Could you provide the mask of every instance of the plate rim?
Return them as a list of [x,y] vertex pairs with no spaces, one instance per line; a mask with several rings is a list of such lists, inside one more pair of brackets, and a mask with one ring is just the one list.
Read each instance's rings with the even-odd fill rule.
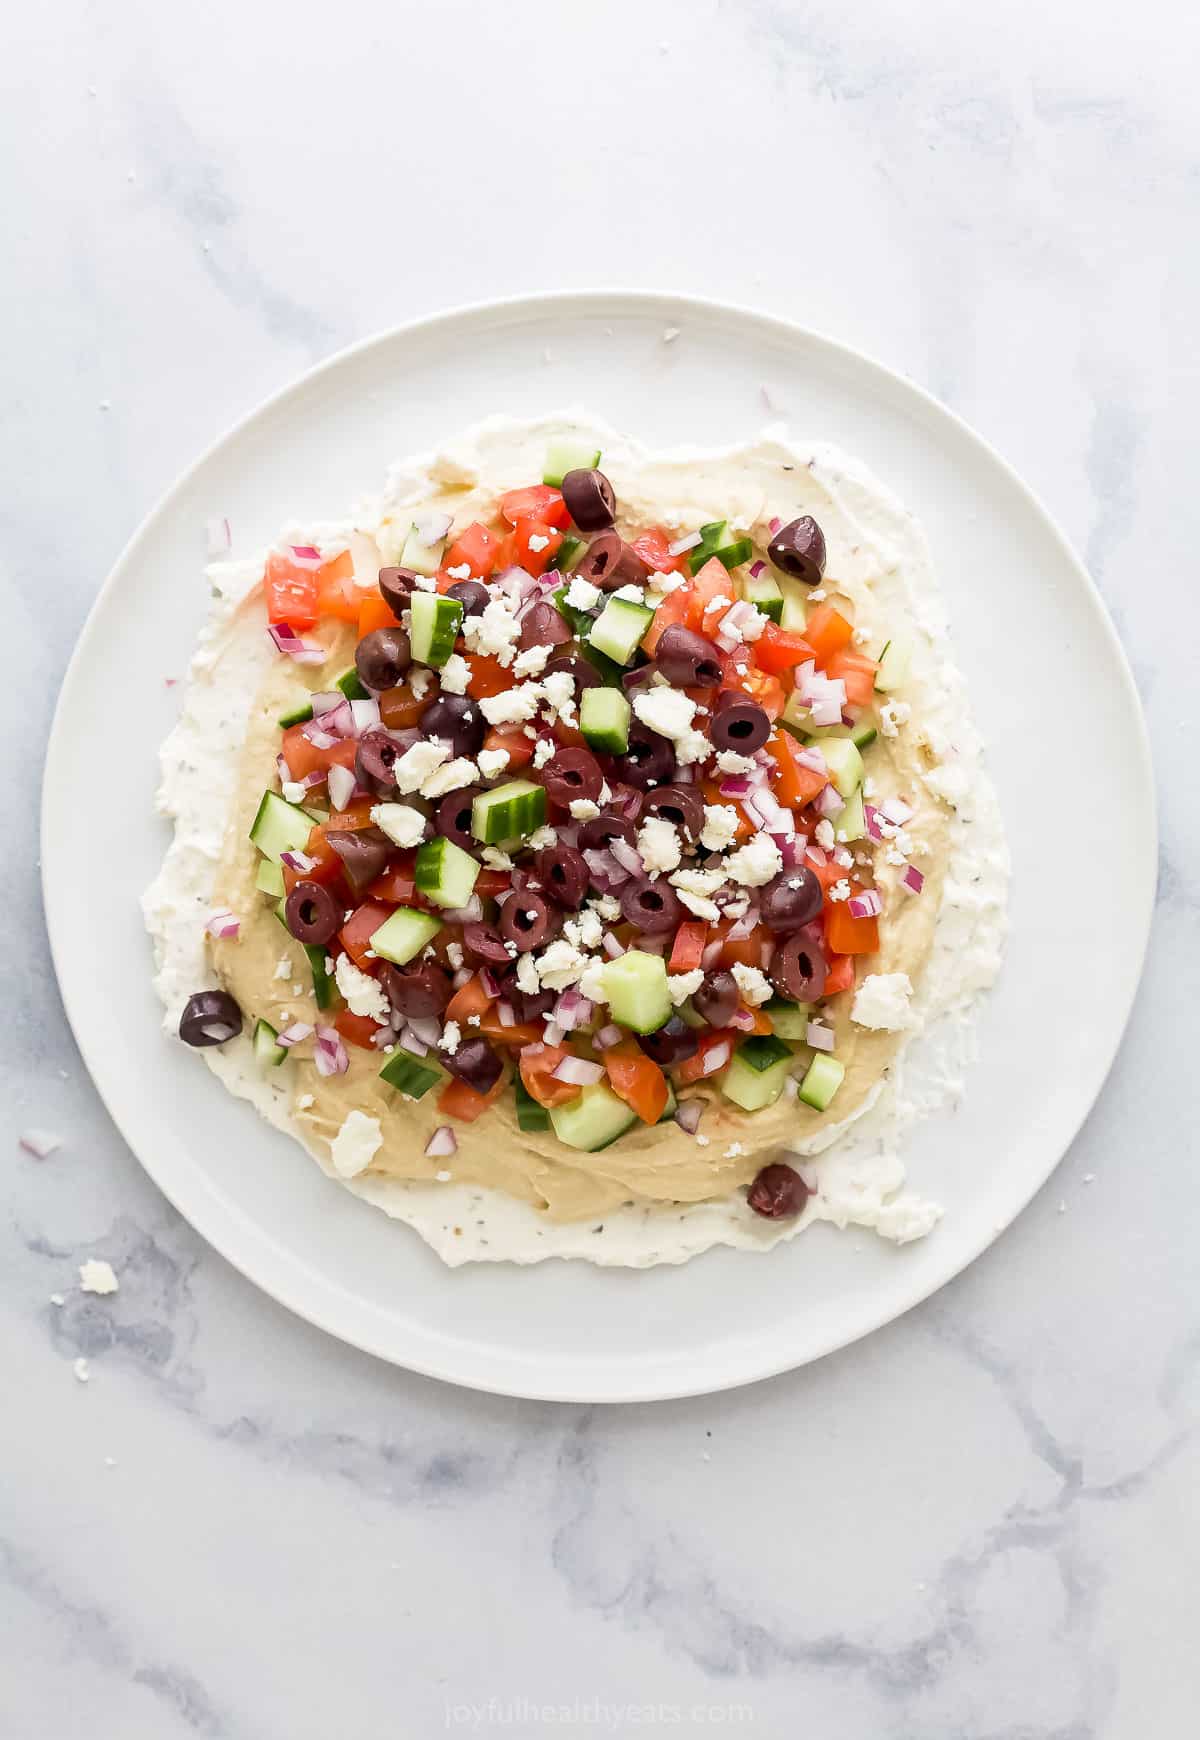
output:
[[[925,387],[857,346],[753,305],[665,290],[598,286],[522,293],[459,304],[380,329],[331,354],[269,394],[221,431],[151,504],[119,552],[88,608],[61,680],[47,740],[39,799],[40,887],[51,957],[68,1024],[104,1109],[142,1169],[192,1229],[231,1266],[274,1301],[334,1339],[408,1371],[458,1387],[534,1401],[585,1404],[667,1401],[719,1393],[799,1369],[897,1321],[953,1280],[994,1245],[1053,1176],[1095,1106],[1127,1030],[1145,966],[1155,903],[1159,834],[1157,794],[1149,730],[1130,662],[1100,590],[1056,518],[1013,466],[985,436]],[[510,1371],[507,1382],[449,1371],[427,1357],[402,1355],[368,1324],[348,1326],[281,1277],[252,1272],[228,1232],[234,1221],[212,1227],[177,1200],[174,1190],[137,1148],[111,1105],[92,1060],[92,1041],[75,1022],[64,986],[61,949],[48,892],[53,773],[67,736],[66,705],[110,596],[118,589],[144,542],[202,470],[223,448],[324,376],[378,348],[436,329],[513,313],[554,315],[604,305],[622,305],[645,318],[658,309],[665,318],[693,314],[767,327],[784,343],[813,345],[907,393],[1003,476],[1051,538],[1081,587],[1113,658],[1134,723],[1133,745],[1150,821],[1134,860],[1139,892],[1128,1001],[1107,1050],[1098,1057],[1094,1088],[1074,1118],[1049,1169],[1016,1199],[1011,1216],[916,1290],[898,1310],[885,1302],[843,1333],[832,1332],[797,1360],[784,1347],[709,1380],[688,1365],[689,1377],[606,1390],[522,1383],[520,1371]]]

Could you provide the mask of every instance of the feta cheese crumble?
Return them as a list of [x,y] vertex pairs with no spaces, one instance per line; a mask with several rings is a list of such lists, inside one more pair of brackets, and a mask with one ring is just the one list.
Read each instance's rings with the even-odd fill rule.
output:
[[451,758],[449,746],[436,741],[419,741],[398,757],[393,766],[393,772],[399,791],[406,795],[420,790],[426,780],[440,767]]
[[678,832],[671,822],[661,816],[650,816],[642,823],[637,836],[637,849],[646,870],[652,875],[677,869],[682,861],[682,850]]
[[727,876],[744,887],[761,887],[779,874],[783,867],[780,849],[771,835],[759,832],[745,845],[729,855],[725,862]]
[[399,849],[410,849],[420,844],[424,836],[426,819],[422,812],[411,806],[393,803],[383,803],[372,807],[371,820]]
[[382,1132],[379,1120],[368,1116],[358,1109],[353,1109],[348,1114],[331,1143],[330,1151],[333,1168],[340,1178],[351,1178],[357,1176],[367,1168],[382,1145]]
[[911,1023],[912,1015],[909,1003],[913,988],[908,975],[902,972],[887,974],[872,974],[864,978],[855,995],[851,1011],[851,1020],[860,1026],[877,1030],[898,1031],[906,1029]]
[[745,1002],[754,1008],[770,1000],[773,994],[771,984],[760,969],[741,963],[734,963],[730,969]]
[[390,1004],[378,982],[355,965],[348,955],[338,956],[334,977],[339,991],[347,1003],[351,1013],[374,1020],[382,1025],[390,1018]]
[[107,1261],[99,1259],[89,1259],[79,1265],[80,1291],[100,1295],[114,1295],[119,1289],[119,1281],[112,1267]]

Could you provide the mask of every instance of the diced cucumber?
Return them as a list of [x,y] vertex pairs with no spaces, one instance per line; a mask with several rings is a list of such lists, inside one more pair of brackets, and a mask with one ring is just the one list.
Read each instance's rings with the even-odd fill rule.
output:
[[782,608],[778,623],[785,631],[801,633],[806,625],[807,613],[804,597],[804,590],[797,582],[785,579],[777,579],[782,598]]
[[701,543],[689,555],[689,563],[692,575],[696,575],[709,559],[716,557],[729,570],[748,562],[753,554],[753,545],[749,536],[734,537],[726,521],[710,523],[701,527]]
[[398,564],[419,574],[430,577],[436,574],[441,566],[446,540],[442,539],[430,544],[422,541],[414,524],[407,535]]
[[620,690],[602,687],[584,688],[580,702],[580,728],[587,743],[594,749],[613,754],[623,754],[628,749],[631,708],[629,701]]
[[548,566],[552,570],[565,573],[573,571],[586,547],[584,540],[568,533]]
[[267,791],[263,797],[248,835],[263,855],[277,864],[283,851],[303,852],[315,824],[312,816],[297,806],[289,803],[278,794]]
[[335,685],[345,696],[348,700],[363,699],[368,698],[368,692],[358,675],[356,668],[352,666],[345,671],[336,681]]
[[782,623],[784,600],[781,588],[765,568],[757,578],[749,574],[744,577],[741,587],[742,597],[778,625]]
[[280,1066],[288,1056],[287,1048],[278,1044],[278,1032],[268,1021],[261,1019],[256,1024],[253,1037],[253,1052],[256,1065],[260,1070]]
[[261,892],[276,899],[282,898],[286,892],[282,868],[280,864],[269,859],[264,858],[259,865],[256,877],[256,888]]
[[848,844],[863,838],[866,832],[865,811],[861,786],[851,794],[840,813],[833,818],[835,840],[839,843]]
[[306,722],[313,717],[313,709],[311,700],[298,700],[277,717],[280,727],[286,729],[297,724]]
[[668,1080],[668,1096],[664,1109],[657,1122],[660,1124],[672,1121],[678,1106],[678,1099],[673,1085]]
[[580,653],[593,668],[606,686],[622,687],[623,667],[584,639],[580,644]]
[[826,762],[832,784],[842,797],[848,799],[862,784],[864,769],[861,754],[849,737],[820,739],[819,745],[820,751]]
[[523,1131],[544,1131],[550,1128],[550,1112],[529,1094],[518,1074],[514,1079],[513,1085],[515,1094],[518,1126]]
[[720,1083],[723,1095],[746,1111],[757,1111],[775,1103],[781,1095],[794,1055],[791,1048],[773,1035],[752,1037],[744,1042],[735,1053]]
[[807,734],[808,741],[819,746],[826,740],[844,738],[848,738],[860,751],[866,748],[877,739],[878,732],[869,715],[866,715],[852,726],[840,725],[811,729]]
[[663,958],[631,948],[621,956],[606,963],[603,969],[603,985],[613,1021],[642,1034],[654,1032],[669,1020],[673,1011],[669,993],[667,969]]
[[401,1049],[396,1049],[378,1074],[389,1085],[414,1100],[422,1098],[429,1090],[444,1079],[440,1071],[424,1061]]
[[526,838],[546,822],[547,801],[544,787],[527,780],[512,780],[476,796],[472,802],[471,831],[474,838],[486,845],[497,845]]
[[432,915],[412,909],[400,907],[396,909],[370,937],[370,948],[378,956],[399,965],[404,965],[418,955],[442,927],[442,921]]
[[557,588],[551,595],[551,599],[576,636],[584,636],[590,631],[594,618],[592,613],[578,608],[567,601],[568,584]]
[[601,451],[581,436],[562,436],[551,440],[547,445],[542,483],[556,488],[560,487],[567,472],[576,469],[592,469],[600,465]]
[[912,648],[911,641],[903,637],[894,637],[885,644],[880,655],[874,685],[876,691],[891,691],[903,686],[908,679]]
[[314,1000],[318,1009],[325,1010],[333,1004],[336,994],[335,981],[326,964],[328,958],[324,946],[304,945],[312,976]]
[[807,737],[813,730],[811,708],[802,701],[798,690],[793,689],[786,699],[780,721],[794,736]]
[[448,909],[463,909],[470,900],[481,866],[472,856],[448,838],[440,836],[420,846],[416,855],[414,873],[416,890],[437,906]]
[[463,618],[464,608],[460,600],[432,593],[416,592],[412,595],[410,637],[413,660],[429,666],[439,667],[445,664],[453,651]]
[[697,1012],[689,998],[675,1011],[685,1025],[693,1029],[703,1029],[710,1024]]
[[625,666],[631,663],[654,615],[654,610],[610,594],[603,610],[593,625],[587,637],[589,644],[620,665]]
[[763,1011],[772,1021],[774,1033],[782,1039],[797,1042],[804,1042],[811,1013],[811,1005],[792,1002],[779,998],[773,998],[764,1006]]
[[582,1089],[577,1099],[550,1109],[550,1120],[557,1138],[568,1147],[584,1151],[597,1151],[611,1144],[638,1122],[637,1114],[602,1081]]
[[834,1057],[826,1053],[816,1053],[800,1085],[799,1098],[808,1105],[819,1111],[825,1111],[844,1079],[845,1066]]

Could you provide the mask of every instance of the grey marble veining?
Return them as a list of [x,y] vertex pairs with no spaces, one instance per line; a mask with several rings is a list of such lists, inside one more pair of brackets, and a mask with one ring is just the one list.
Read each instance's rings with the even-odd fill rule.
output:
[[[1113,1740],[1194,1733],[1200,1682],[1193,1632],[1200,1571],[1200,1289],[1196,1277],[1195,1001],[1200,984],[1200,836],[1192,770],[1200,495],[1194,481],[1200,272],[1194,18],[1162,0],[1137,13],[1065,0],[990,8],[776,0],[621,0],[607,8],[348,2],[329,14],[280,4],[94,8],[72,0],[23,12],[11,30],[0,115],[8,252],[0,542],[8,646],[9,919],[0,936],[8,1012],[0,1221],[0,1738],[11,1740],[607,1731],[650,1726],[871,1740]],[[184,464],[260,397],[353,338],[452,301],[602,281],[689,288],[778,310],[881,355],[945,398],[1016,463],[1085,554],[1127,646],[1152,727],[1162,803],[1162,867],[1152,955],[1126,1042],[1091,1118],[1053,1181],[987,1257],[907,1319],[811,1369],[712,1400],[621,1410],[554,1408],[454,1392],[343,1349],[262,1298],[180,1222],[118,1140],[77,1060],[49,969],[34,865],[39,765],[59,677],[93,593],[130,530]],[[111,1300],[80,1293],[76,1266],[91,1254],[113,1261],[122,1285]],[[41,1163],[15,1146],[34,1123],[63,1132],[64,1150]]]

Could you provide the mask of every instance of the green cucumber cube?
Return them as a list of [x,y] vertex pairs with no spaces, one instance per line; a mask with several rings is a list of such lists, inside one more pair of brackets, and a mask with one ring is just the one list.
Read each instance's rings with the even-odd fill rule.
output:
[[848,799],[862,784],[864,769],[861,754],[849,737],[820,739],[819,744],[820,751],[826,762],[832,784],[842,797]]
[[725,1072],[720,1085],[724,1096],[744,1110],[754,1112],[775,1103],[782,1093],[793,1059],[792,1049],[774,1035],[753,1037],[745,1041],[735,1053]]
[[259,865],[256,877],[256,888],[261,892],[275,899],[282,899],[286,893],[282,868],[280,864],[264,857]]
[[546,823],[547,801],[544,787],[527,780],[512,780],[476,796],[472,803],[471,834],[484,845],[497,845],[526,838]]
[[570,1102],[550,1109],[550,1119],[556,1138],[567,1146],[581,1151],[595,1151],[607,1147],[638,1122],[636,1113],[602,1081],[582,1089],[578,1097]]
[[406,964],[420,953],[442,927],[442,921],[432,915],[412,909],[400,907],[396,909],[370,937],[370,946],[375,955],[399,965]]
[[747,573],[741,584],[742,598],[777,624],[781,624],[784,605],[782,590],[770,573],[765,570],[756,578]]
[[426,543],[420,538],[414,524],[407,535],[399,560],[399,565],[429,578],[437,573],[440,567],[445,548],[445,538],[430,544]]
[[314,1000],[318,1009],[325,1010],[332,1006],[336,996],[336,987],[334,979],[326,964],[329,958],[324,947],[305,944],[304,949],[308,960],[313,981],[313,990]]
[[361,680],[355,667],[351,666],[336,681],[335,685],[345,696],[348,700],[363,699],[368,698],[368,692]]
[[593,469],[600,464],[601,452],[592,443],[579,436],[562,436],[551,440],[547,445],[542,483],[555,488],[560,487],[567,472],[578,469]]
[[807,613],[804,597],[804,590],[799,583],[786,579],[781,579],[777,576],[777,582],[782,598],[782,609],[778,619],[780,627],[789,632],[802,633],[806,625]]
[[593,748],[611,754],[624,754],[628,748],[631,716],[631,705],[622,691],[613,688],[596,687],[584,689],[580,701],[580,728],[587,743]]
[[903,687],[908,678],[912,651],[912,641],[903,637],[894,637],[885,644],[880,654],[874,685],[876,691],[890,691]]
[[444,1079],[440,1071],[402,1049],[396,1049],[379,1072],[380,1078],[392,1087],[414,1100],[420,1099],[432,1088]]
[[472,856],[448,838],[440,836],[421,845],[417,852],[414,871],[416,890],[436,905],[448,909],[463,909],[470,900],[481,866]]
[[866,832],[865,810],[861,786],[854,791],[846,801],[844,807],[833,819],[835,839],[838,843],[848,844],[863,838]]
[[253,1052],[256,1065],[261,1070],[279,1066],[284,1062],[288,1054],[287,1048],[278,1044],[278,1032],[268,1021],[261,1019],[256,1024],[253,1036]]
[[453,651],[462,623],[464,608],[460,600],[432,593],[416,592],[412,595],[410,636],[413,660],[437,668],[446,663]]
[[566,585],[557,588],[551,595],[551,599],[576,636],[586,635],[592,627],[593,615],[570,604],[566,598],[570,587]]
[[590,645],[621,666],[630,665],[654,616],[654,611],[646,606],[610,594],[601,613],[592,626],[587,638]]
[[549,565],[551,570],[566,573],[572,572],[585,551],[586,545],[584,540],[572,534],[567,534]]
[[603,969],[604,992],[614,1021],[641,1035],[656,1031],[670,1019],[673,1009],[669,993],[667,967],[663,958],[632,948],[619,957],[606,963]]
[[816,1053],[800,1085],[799,1099],[818,1111],[825,1111],[845,1078],[845,1066],[828,1053]]
[[782,1039],[800,1043],[805,1042],[808,1022],[811,1014],[811,1005],[791,1002],[780,998],[773,998],[764,1007],[763,1011],[772,1021],[774,1033]]
[[277,864],[283,851],[303,852],[315,824],[312,816],[298,806],[289,803],[278,794],[268,791],[263,796],[248,836],[255,844],[264,857]]
[[280,727],[286,729],[295,725],[309,721],[313,716],[313,709],[311,700],[298,700],[277,717]]

